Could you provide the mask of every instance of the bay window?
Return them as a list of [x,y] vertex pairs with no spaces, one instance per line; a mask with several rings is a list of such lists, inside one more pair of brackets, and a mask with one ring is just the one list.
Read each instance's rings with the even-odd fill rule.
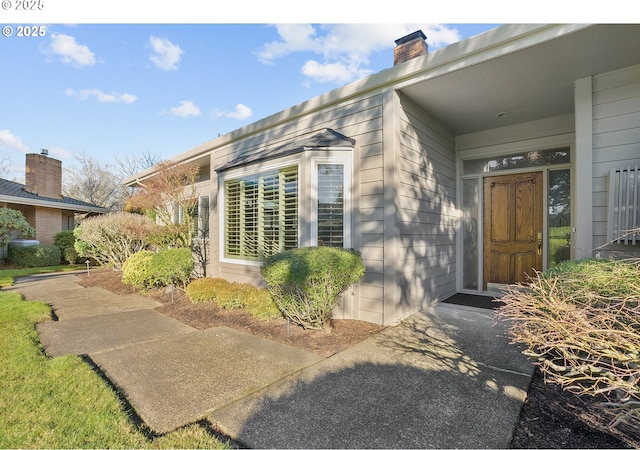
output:
[[270,255],[298,246],[298,166],[292,166],[263,173],[226,180],[224,184],[225,204],[224,239],[225,257],[249,260],[261,260]]
[[313,135],[303,136],[295,140],[285,142],[275,147],[246,151],[217,168],[220,212],[220,261],[258,266],[267,257],[296,247],[327,246],[349,248],[351,244],[351,178],[354,141],[330,128]]

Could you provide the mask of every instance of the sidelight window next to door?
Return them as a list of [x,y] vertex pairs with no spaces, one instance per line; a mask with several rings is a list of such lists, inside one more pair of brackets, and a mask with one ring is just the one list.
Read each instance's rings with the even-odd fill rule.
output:
[[538,150],[497,157],[490,157],[463,161],[461,204],[463,210],[462,233],[462,288],[466,290],[483,291],[495,291],[505,284],[524,282],[537,271],[546,269],[570,258],[571,216],[571,165],[569,148]]

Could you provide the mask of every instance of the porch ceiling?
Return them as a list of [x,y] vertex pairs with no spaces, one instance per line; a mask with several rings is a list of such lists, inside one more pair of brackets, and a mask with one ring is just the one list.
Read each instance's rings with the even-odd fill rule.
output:
[[[571,113],[574,109],[574,80],[640,63],[640,24],[628,25],[597,25],[536,45],[402,88],[404,94],[458,135]],[[499,112],[508,112],[507,117],[497,118]]]

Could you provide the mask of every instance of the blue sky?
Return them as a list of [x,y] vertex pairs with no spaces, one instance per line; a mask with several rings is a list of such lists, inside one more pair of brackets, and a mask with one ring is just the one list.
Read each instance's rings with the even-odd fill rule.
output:
[[[0,167],[10,167],[7,178],[20,180],[24,174],[24,154],[47,148],[50,155],[63,161],[63,167],[77,165],[76,155],[90,156],[106,164],[114,164],[115,158],[146,152],[166,159],[225,133],[357,79],[391,66],[394,40],[418,29],[425,31],[430,51],[497,26],[492,24],[370,24],[364,23],[314,24],[291,22],[283,25],[262,23],[168,24],[148,23],[72,24],[46,24],[42,36],[0,37],[0,56],[3,68],[0,72]],[[19,25],[11,24],[15,34]]]

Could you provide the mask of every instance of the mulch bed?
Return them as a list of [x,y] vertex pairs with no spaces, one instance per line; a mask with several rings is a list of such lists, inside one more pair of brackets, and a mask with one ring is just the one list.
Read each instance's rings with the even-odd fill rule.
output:
[[[640,448],[640,429],[611,430],[606,427],[610,420],[597,407],[598,399],[578,396],[552,384],[545,383],[542,374],[536,368],[511,444],[510,448]],[[163,304],[156,310],[197,329],[205,329],[215,326],[225,326],[297,347],[328,357],[353,345],[382,330],[384,327],[366,322],[349,320],[332,320],[332,332],[307,330],[281,319],[266,322],[258,320],[241,310],[224,310],[213,304],[192,304],[183,292],[175,290],[173,299],[167,290],[155,290],[146,294]],[[80,275],[80,284],[105,288],[113,292],[125,294],[134,292],[131,287],[122,283],[120,272],[107,269],[91,270],[90,275]]]

